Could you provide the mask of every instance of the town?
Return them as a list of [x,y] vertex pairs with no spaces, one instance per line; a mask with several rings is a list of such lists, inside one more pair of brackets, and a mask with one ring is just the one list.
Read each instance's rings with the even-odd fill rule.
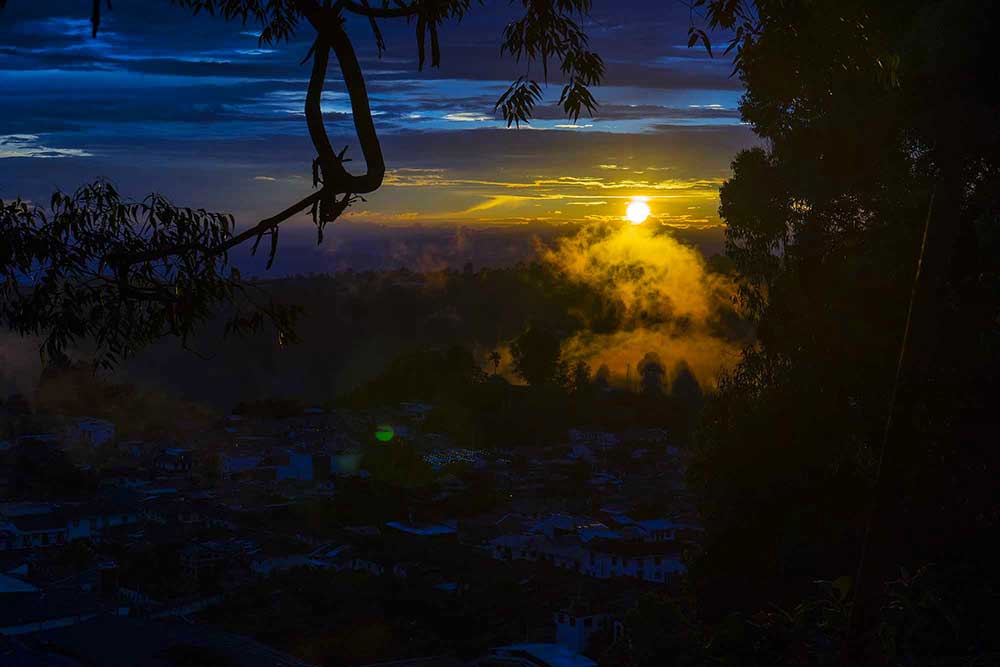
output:
[[286,408],[280,416],[248,406],[178,438],[129,439],[103,418],[24,415],[27,403],[13,396],[3,404],[5,422],[41,430],[21,433],[11,425],[0,447],[0,630],[3,655],[36,657],[56,653],[104,664],[111,650],[123,664],[141,664],[152,643],[184,665],[184,646],[225,656],[235,664],[397,664],[414,665],[590,665],[628,637],[628,615],[645,595],[678,591],[687,550],[698,544],[700,526],[684,484],[685,455],[664,428],[633,428],[617,432],[571,428],[549,443],[513,449],[478,450],[460,447],[427,426],[433,405],[408,401],[371,410]]

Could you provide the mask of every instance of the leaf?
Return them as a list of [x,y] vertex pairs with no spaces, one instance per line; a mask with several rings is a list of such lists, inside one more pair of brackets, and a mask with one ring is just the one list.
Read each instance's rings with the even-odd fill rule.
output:
[[704,31],[700,31],[700,36],[705,47],[710,57],[714,57],[710,40],[708,36]]
[[836,579],[831,583],[832,589],[836,592],[838,601],[842,602],[846,600],[851,591],[853,583],[853,579],[849,576],[844,575]]
[[418,53],[418,71],[422,71],[425,60],[425,43],[426,21],[425,15],[421,14],[418,18],[416,25],[416,37]]

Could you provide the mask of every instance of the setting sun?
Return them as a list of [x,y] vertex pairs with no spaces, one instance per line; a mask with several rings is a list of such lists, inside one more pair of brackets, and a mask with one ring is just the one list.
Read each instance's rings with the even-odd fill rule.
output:
[[633,198],[632,202],[628,205],[626,212],[626,219],[634,225],[642,224],[648,217],[651,211],[649,206],[644,198]]

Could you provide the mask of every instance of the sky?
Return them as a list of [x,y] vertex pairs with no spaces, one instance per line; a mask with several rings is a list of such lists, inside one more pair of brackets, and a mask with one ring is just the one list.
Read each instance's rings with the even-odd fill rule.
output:
[[[719,245],[718,190],[735,152],[755,141],[736,111],[742,90],[727,58],[709,58],[702,48],[686,48],[689,8],[667,0],[596,0],[586,29],[608,68],[604,84],[593,91],[601,105],[593,118],[566,119],[555,104],[562,86],[552,80],[530,126],[510,130],[492,111],[496,98],[526,69],[499,54],[502,28],[517,11],[509,3],[487,0],[459,24],[448,24],[442,32],[442,67],[418,71],[413,26],[402,19],[380,21],[389,50],[379,59],[367,21],[353,16],[347,26],[364,69],[387,164],[385,186],[348,211],[317,248],[312,224],[305,216],[292,222],[272,273],[331,271],[350,266],[381,269],[396,262],[420,269],[469,259],[482,264],[519,260],[538,236],[555,235],[595,222],[621,220],[631,197],[647,197],[652,213],[647,225],[664,227],[712,252]],[[68,190],[101,176],[135,199],[155,190],[179,204],[232,213],[246,227],[309,194],[313,153],[302,114],[309,66],[300,64],[309,47],[309,27],[289,43],[259,45],[256,26],[188,12],[164,0],[116,0],[96,39],[90,36],[89,3],[78,0],[10,0],[0,16],[0,196],[46,202],[54,189]],[[331,75],[322,103],[333,145],[360,159],[344,87]],[[262,271],[264,262],[237,255],[236,260]]]

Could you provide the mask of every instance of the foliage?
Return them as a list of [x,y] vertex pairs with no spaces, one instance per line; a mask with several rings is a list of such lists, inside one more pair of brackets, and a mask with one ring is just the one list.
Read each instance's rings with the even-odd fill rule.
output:
[[[870,541],[864,576],[857,585],[858,614],[871,635],[884,582],[902,565],[931,561],[958,564],[979,558],[963,548],[981,532],[995,529],[996,514],[989,511],[995,416],[986,398],[996,392],[998,327],[997,176],[1000,171],[1000,133],[988,110],[997,106],[997,86],[973,81],[991,48],[989,25],[997,23],[997,7],[971,2],[791,2],[702,1],[710,27],[735,31],[736,73],[747,86],[741,115],[767,143],[736,155],[732,177],[722,187],[720,213],[726,223],[727,253],[740,277],[739,304],[757,326],[757,341],[707,401],[690,481],[701,497],[707,530],[705,549],[694,568],[701,610],[710,616],[726,609],[759,607],[765,599],[784,605],[803,598],[810,579],[854,571],[862,544]],[[947,624],[935,623],[925,661],[973,659],[978,649],[938,639],[953,632]],[[966,613],[957,624],[974,627],[975,615]],[[869,534],[863,529],[869,516],[877,525]]]
[[91,367],[77,364],[53,364],[44,370],[35,393],[34,402],[39,413],[64,417],[95,417],[108,420],[115,425],[116,434],[119,439],[169,436],[176,437],[203,429],[217,417],[216,413],[203,406],[183,400],[161,389],[116,382]]
[[882,610],[879,636],[888,657],[898,663],[919,665],[948,663],[940,656],[974,656],[964,664],[985,665],[1000,659],[1000,648],[996,642],[995,602],[998,592],[995,578],[990,571],[996,549],[982,541],[977,545],[983,554],[969,561],[943,564],[924,564],[911,571],[903,567],[896,578],[887,582],[886,604]]
[[265,399],[250,401],[242,401],[236,404],[232,410],[233,414],[264,419],[284,419],[301,415],[306,407],[300,400],[292,398],[285,398],[273,397]]
[[637,605],[629,612],[624,621],[628,634],[628,647],[625,652],[630,663],[638,667],[652,667],[657,665],[672,664],[680,667],[703,664],[702,630],[694,620],[688,603],[661,594],[646,593],[639,600]]
[[511,349],[514,370],[520,377],[533,386],[540,386],[558,381],[561,370],[560,340],[554,332],[545,326],[536,323],[529,326],[527,330],[512,342]]
[[663,385],[666,374],[666,370],[658,355],[654,352],[648,352],[637,365],[637,369],[640,379],[640,390],[645,396],[653,398],[662,397],[664,393],[664,389]]
[[391,442],[371,444],[364,449],[361,467],[370,472],[376,481],[392,486],[412,489],[430,484],[433,474],[429,464],[424,461],[420,451],[397,438]]
[[55,193],[47,211],[20,199],[0,203],[0,315],[1,323],[22,335],[44,335],[43,352],[49,360],[59,360],[72,345],[87,342],[96,346],[96,360],[108,369],[141,347],[170,334],[184,340],[223,303],[232,304],[232,312],[226,324],[226,331],[245,332],[261,328],[266,316],[275,326],[279,336],[291,338],[296,309],[261,300],[259,291],[241,281],[235,268],[226,275],[227,255],[214,250],[231,238],[232,216],[175,206],[161,196],[151,195],[141,202],[124,201],[112,185],[99,181],[70,194]]
[[573,393],[578,394],[587,391],[591,388],[592,381],[590,365],[581,360],[576,363],[573,367],[570,387]]

